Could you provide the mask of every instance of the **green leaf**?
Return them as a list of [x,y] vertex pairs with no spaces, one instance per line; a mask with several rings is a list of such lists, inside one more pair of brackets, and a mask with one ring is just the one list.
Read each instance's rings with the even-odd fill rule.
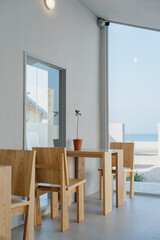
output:
[[80,110],[75,110],[75,116],[81,116]]

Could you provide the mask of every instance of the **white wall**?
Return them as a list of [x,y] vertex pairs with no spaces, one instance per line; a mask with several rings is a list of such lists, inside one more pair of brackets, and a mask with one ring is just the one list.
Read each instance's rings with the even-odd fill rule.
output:
[[[76,134],[76,123],[74,115],[74,109],[80,109],[82,113],[80,121],[80,137],[83,138],[83,148],[95,148],[99,147],[99,58],[100,31],[96,24],[96,17],[77,0],[57,0],[55,11],[49,11],[45,8],[42,0],[16,0],[12,1],[8,0],[1,0],[0,3],[0,108],[1,112],[0,116],[0,148],[13,148],[22,149],[23,145],[23,52],[24,50],[36,56],[67,69],[67,145],[72,144],[72,140]],[[98,191],[98,175],[97,171],[98,165],[98,161],[94,160],[86,160],[87,195]],[[72,171],[74,173],[74,164]]]

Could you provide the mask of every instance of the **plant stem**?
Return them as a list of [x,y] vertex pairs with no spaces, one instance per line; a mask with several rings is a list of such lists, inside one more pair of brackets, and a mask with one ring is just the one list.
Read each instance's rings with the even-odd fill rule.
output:
[[79,121],[79,116],[77,116],[77,140],[78,138],[78,133]]

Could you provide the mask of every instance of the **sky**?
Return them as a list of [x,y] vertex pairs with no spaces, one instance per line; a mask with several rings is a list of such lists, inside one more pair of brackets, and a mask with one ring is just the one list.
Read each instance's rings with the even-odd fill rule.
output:
[[117,24],[110,24],[109,29],[109,119],[110,123],[125,123],[125,134],[157,134],[157,124],[160,123],[160,32],[135,28]]

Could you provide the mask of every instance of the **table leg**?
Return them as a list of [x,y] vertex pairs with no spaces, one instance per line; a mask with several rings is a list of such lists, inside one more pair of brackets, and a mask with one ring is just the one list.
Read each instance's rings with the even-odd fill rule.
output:
[[35,197],[35,226],[41,225],[42,223],[41,213],[40,204],[40,200],[39,196],[37,197]]
[[[68,169],[68,177],[71,178],[71,158],[69,157],[67,157]],[[71,206],[71,195],[69,195],[68,198],[68,206]]]
[[110,152],[105,152],[103,158],[103,215],[105,215],[111,212],[112,212],[112,163],[112,156]]
[[[76,159],[75,164],[76,164],[75,169],[75,177],[81,179],[85,179],[85,158],[79,157],[74,158]],[[85,183],[84,185],[84,200],[85,198]]]
[[123,151],[119,151],[117,154],[116,161],[116,207],[120,207],[124,202],[124,178],[123,161]]

